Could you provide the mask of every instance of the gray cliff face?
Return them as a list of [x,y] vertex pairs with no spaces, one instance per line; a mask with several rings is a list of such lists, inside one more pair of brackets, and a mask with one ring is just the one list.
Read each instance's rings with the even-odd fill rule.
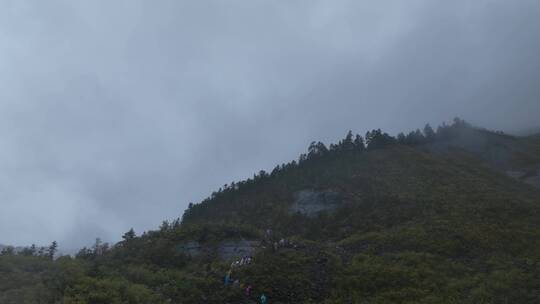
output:
[[302,190],[294,193],[294,202],[289,209],[291,213],[299,213],[308,217],[314,217],[321,212],[326,211],[332,211],[342,204],[343,199],[339,193],[334,191],[328,190],[321,191],[311,190]]

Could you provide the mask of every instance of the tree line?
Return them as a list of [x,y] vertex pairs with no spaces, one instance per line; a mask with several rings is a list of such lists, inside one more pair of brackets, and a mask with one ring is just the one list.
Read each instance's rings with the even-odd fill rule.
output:
[[183,216],[188,216],[194,209],[205,208],[207,203],[215,199],[220,196],[248,189],[252,186],[259,184],[269,178],[275,177],[290,170],[305,166],[311,163],[322,159],[336,157],[343,153],[361,153],[383,148],[394,145],[418,146],[452,139],[463,129],[477,129],[463,119],[456,117],[450,125],[444,122],[435,129],[429,124],[424,125],[423,130],[417,129],[406,134],[401,132],[396,136],[392,136],[380,129],[376,129],[369,131],[363,136],[359,134],[354,135],[352,131],[348,131],[345,137],[341,140],[328,146],[320,141],[313,141],[308,147],[307,153],[301,154],[298,159],[285,164],[278,165],[269,173],[263,170],[261,170],[252,177],[240,182],[232,182],[221,187],[215,191],[208,197],[198,204],[189,203],[188,208]]
[[12,246],[7,246],[3,248],[0,252],[0,256],[12,256],[16,255],[25,256],[32,256],[45,258],[53,260],[58,250],[58,243],[54,240],[48,247],[44,246],[38,247],[34,244],[28,247],[25,247],[19,250]]

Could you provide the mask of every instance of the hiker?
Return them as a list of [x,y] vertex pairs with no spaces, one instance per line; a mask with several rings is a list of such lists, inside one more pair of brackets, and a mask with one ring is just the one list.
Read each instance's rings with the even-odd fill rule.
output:
[[281,238],[283,239],[280,239],[279,244],[280,247],[285,247],[285,239]]
[[245,290],[245,296],[247,297],[251,297],[252,290],[252,286],[250,285],[248,285]]
[[225,275],[224,280],[224,285],[227,286],[229,285],[230,281],[230,271]]
[[233,282],[233,286],[236,288],[239,287],[240,283],[238,279],[237,279]]
[[267,304],[267,297],[264,295],[266,294],[262,294],[260,298],[260,303],[263,304]]

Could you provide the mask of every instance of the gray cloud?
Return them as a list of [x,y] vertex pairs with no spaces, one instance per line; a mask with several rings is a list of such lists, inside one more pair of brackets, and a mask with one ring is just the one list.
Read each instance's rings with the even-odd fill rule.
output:
[[484,127],[514,131],[536,126],[540,112],[540,40],[537,34],[540,23],[540,2],[532,0],[516,1],[348,1],[1,1],[0,20],[0,243],[22,244],[51,242],[54,238],[66,246],[81,246],[98,236],[113,242],[132,226],[139,232],[156,227],[162,219],[178,217],[190,201],[198,201],[221,185],[294,158],[313,140],[336,141],[349,129],[362,133],[377,126],[394,133],[459,116]]

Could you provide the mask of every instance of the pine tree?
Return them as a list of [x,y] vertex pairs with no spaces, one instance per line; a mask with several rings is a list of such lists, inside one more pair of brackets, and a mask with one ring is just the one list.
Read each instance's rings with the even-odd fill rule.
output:
[[317,142],[313,141],[310,145],[308,149],[308,153],[307,158],[309,159],[313,159],[313,158],[325,155],[328,151],[328,150],[324,144],[325,143],[319,142],[321,141]]
[[136,235],[132,227],[128,232],[127,232],[121,237],[127,242],[128,242],[132,240],[136,237]]
[[355,144],[354,146],[353,140],[353,136],[352,131],[349,130],[346,136],[342,142],[341,145],[343,150],[348,151],[354,150]]
[[406,144],[406,137],[404,133],[400,132],[397,136],[397,139],[398,143],[402,144]]
[[159,231],[165,232],[169,230],[171,226],[169,222],[170,221],[164,220],[161,225],[159,229],[161,230]]
[[48,248],[47,253],[47,257],[52,260],[54,257],[57,251],[58,245],[56,241],[53,241],[49,247]]
[[354,146],[356,150],[361,151],[365,150],[365,145],[363,137],[358,134],[357,134],[354,141]]
[[429,141],[433,141],[435,138],[435,132],[431,126],[429,125],[431,124],[426,124],[424,128],[424,135],[426,140]]

